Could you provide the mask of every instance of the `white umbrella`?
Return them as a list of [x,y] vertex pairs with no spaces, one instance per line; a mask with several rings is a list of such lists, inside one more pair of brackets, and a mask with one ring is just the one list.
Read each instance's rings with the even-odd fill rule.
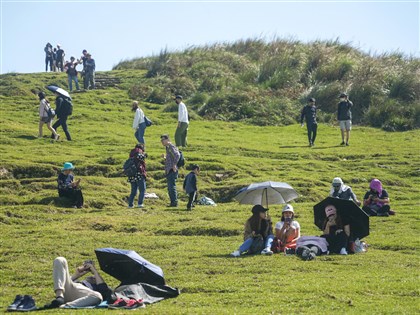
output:
[[282,182],[278,182],[266,181],[268,182],[254,183],[238,191],[234,198],[242,204],[262,205],[266,204],[268,209],[268,204],[284,204],[298,197],[297,193],[289,184]]
[[51,86],[47,86],[47,89],[51,91],[51,92],[55,92],[60,94],[61,95],[70,99],[71,99],[71,97],[68,92],[61,88],[56,86],[50,85]]

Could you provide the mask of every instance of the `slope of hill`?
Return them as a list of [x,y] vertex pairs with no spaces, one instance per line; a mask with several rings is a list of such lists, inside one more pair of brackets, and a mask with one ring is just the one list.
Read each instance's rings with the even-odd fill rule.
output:
[[343,44],[338,41],[316,41],[305,45],[298,41],[278,39],[268,43],[258,39],[249,39],[230,43],[221,43],[200,47],[194,47],[178,52],[162,51],[159,56],[122,61],[113,69],[142,69],[147,71],[146,77],[136,84],[131,85],[130,94],[133,98],[164,104],[176,93],[182,94],[187,98],[187,102],[200,116],[210,119],[230,121],[245,121],[257,125],[284,125],[293,124],[297,119],[301,108],[309,97],[315,97],[321,111],[319,115],[322,122],[334,121],[338,95],[344,91],[350,94],[350,98],[355,104],[353,111],[355,123],[377,127],[387,130],[406,130],[420,127],[420,60],[396,52],[373,57],[362,52],[348,44]]
[[[141,256],[163,267],[168,285],[179,287],[183,293],[177,298],[149,306],[143,311],[148,314],[253,314],[257,313],[348,314],[415,314],[418,308],[419,244],[419,187],[420,181],[419,130],[391,133],[368,127],[354,127],[350,147],[339,147],[340,137],[337,125],[320,124],[316,146],[312,148],[307,147],[305,129],[296,124],[282,127],[270,126],[262,127],[243,123],[204,119],[193,114],[188,138],[190,145],[184,152],[188,167],[181,171],[178,188],[191,163],[198,163],[202,170],[199,179],[200,194],[211,197],[218,203],[217,207],[197,206],[191,213],[184,210],[187,197],[181,192],[179,209],[167,208],[168,200],[161,156],[164,151],[159,140],[160,133],[175,134],[176,113],[168,110],[168,104],[140,102],[146,113],[155,124],[146,130],[147,163],[148,169],[147,191],[157,193],[159,200],[146,200],[144,209],[127,209],[129,185],[121,173],[121,167],[135,141],[132,128],[131,99],[126,92],[148,74],[143,70],[118,70],[99,74],[119,78],[119,86],[73,94],[74,112],[68,122],[73,142],[63,140],[53,143],[46,137],[38,140],[38,99],[33,93],[53,83],[66,87],[66,74],[11,74],[0,76],[1,109],[0,204],[0,281],[2,288],[0,308],[5,309],[17,293],[33,295],[39,307],[53,298],[51,275],[52,260],[57,256],[66,256],[72,268],[87,258],[93,258],[95,248],[110,247],[136,250]],[[311,262],[304,262],[295,257],[280,255],[270,257],[256,256],[233,259],[228,254],[238,247],[242,240],[243,224],[250,214],[250,205],[240,205],[231,198],[237,190],[253,182],[269,180],[288,182],[298,191],[299,197],[294,204],[303,235],[319,235],[313,223],[312,206],[328,194],[331,179],[340,175],[361,199],[372,177],[380,178],[388,192],[397,216],[371,219],[371,234],[365,239],[371,246],[366,254],[346,256],[325,256]],[[63,200],[57,198],[56,174],[67,160],[76,166],[75,175],[81,178],[87,206],[82,209],[69,209]],[[281,205],[270,205],[270,213],[276,223],[280,217]],[[116,280],[105,274],[106,281],[113,286],[119,285]],[[79,310],[80,314],[103,313],[95,310]],[[54,313],[70,313],[63,309]]]

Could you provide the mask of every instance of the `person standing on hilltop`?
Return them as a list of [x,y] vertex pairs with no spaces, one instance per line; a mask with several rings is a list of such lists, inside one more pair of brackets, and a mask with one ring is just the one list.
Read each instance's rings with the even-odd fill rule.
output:
[[53,52],[52,45],[49,43],[48,42],[44,48],[45,56],[45,71],[48,72],[48,65],[49,63],[50,71],[53,71]]
[[83,86],[87,85],[86,84],[86,78],[85,74],[86,70],[86,62],[88,58],[87,57],[87,51],[85,48],[82,52],[82,55],[78,61],[79,63],[83,65],[83,70],[82,68],[81,76],[83,79]]
[[60,44],[57,44],[56,61],[56,65],[58,70],[59,68],[60,72],[63,72],[64,64],[64,58],[65,54],[63,49],[61,48]]
[[187,145],[187,136],[188,128],[189,124],[188,113],[186,106],[183,102],[183,99],[181,95],[176,95],[175,101],[178,106],[178,123],[175,134],[175,138],[176,146],[179,147],[186,147]]
[[74,80],[76,87],[77,91],[80,91],[80,87],[79,86],[76,67],[78,64],[79,63],[75,62],[75,57],[71,56],[70,61],[65,64],[65,69],[67,69],[66,72],[68,76],[69,91],[72,92],[72,81]]
[[313,146],[316,138],[317,132],[317,125],[316,116],[317,108],[315,105],[316,102],[314,98],[309,98],[308,103],[303,109],[301,113],[301,126],[303,127],[304,122],[303,121],[305,117],[307,128],[307,132],[308,136],[309,146]]
[[341,145],[345,145],[348,146],[349,144],[350,132],[352,123],[351,118],[352,120],[351,106],[352,108],[353,104],[348,98],[348,96],[345,92],[340,95],[340,101],[338,105],[337,119],[339,122],[341,133],[342,140]]
[[85,74],[84,72],[85,77],[84,84],[84,88],[85,90],[90,89],[95,89],[95,70],[96,66],[95,64],[95,60],[92,58],[90,52],[86,54],[87,59],[85,63],[85,68],[84,66]]

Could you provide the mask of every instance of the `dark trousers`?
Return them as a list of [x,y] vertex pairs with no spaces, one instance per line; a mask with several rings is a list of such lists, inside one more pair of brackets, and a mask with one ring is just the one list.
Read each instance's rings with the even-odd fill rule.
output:
[[173,170],[170,170],[168,174],[166,174],[167,184],[168,194],[170,198],[170,204],[173,206],[177,206],[178,203],[176,185],[176,181],[178,177],[178,171],[174,172]]
[[80,208],[83,206],[84,202],[84,200],[82,192],[80,189],[67,189],[65,190],[59,190],[59,196],[61,197],[65,197],[71,200],[74,206]]
[[312,143],[312,145],[315,141],[317,133],[317,124],[307,124],[307,129],[308,139],[309,143]]
[[332,235],[328,235],[327,234],[326,239],[329,245],[328,248],[331,254],[332,253],[340,253],[340,251],[343,247],[347,249],[349,239],[346,233],[344,231],[337,234]]
[[191,209],[193,207],[193,203],[196,201],[197,197],[197,191],[195,191],[190,193],[189,194],[189,199],[187,205],[187,209]]
[[[62,126],[62,128],[65,133],[67,140],[69,141],[73,140],[71,138],[71,136],[68,130],[67,123],[67,116],[66,116],[58,119],[53,125],[53,129],[57,131],[57,128],[60,126]],[[54,134],[52,134],[51,136],[52,140],[54,138]]]
[[45,60],[45,65],[46,65],[45,69],[47,70],[45,70],[47,73],[48,69],[48,65],[49,63],[50,71],[53,71],[53,58],[51,57],[46,57]]

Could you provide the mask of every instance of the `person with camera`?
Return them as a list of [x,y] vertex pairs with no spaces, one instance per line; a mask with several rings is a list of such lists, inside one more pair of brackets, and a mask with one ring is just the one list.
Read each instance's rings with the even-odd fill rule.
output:
[[80,186],[81,179],[76,180],[75,182],[73,173],[74,167],[72,163],[66,162],[63,167],[62,171],[59,175],[57,180],[58,184],[58,192],[60,197],[66,197],[70,199],[74,207],[81,208],[83,207],[84,201],[83,195]]
[[[67,260],[63,257],[57,257],[53,263],[53,276],[54,290],[56,298],[49,304],[45,305],[46,309],[51,308],[66,307],[84,307],[95,306],[99,304],[104,300],[111,300],[113,292],[111,288],[109,288],[95,267],[93,261],[87,259],[81,266],[77,267],[75,272],[71,277],[70,275]],[[92,275],[87,277],[82,282],[77,282],[75,281],[88,273],[92,273]]]
[[138,190],[139,192],[139,197],[137,207],[142,209],[144,206],[144,198],[146,190],[146,166],[145,159],[147,155],[144,150],[144,144],[137,144],[134,149],[130,151],[129,157],[134,159],[135,164],[137,168],[137,173],[133,176],[128,176],[128,181],[131,185],[131,191],[128,202],[128,207],[133,209],[134,205],[134,200]]
[[396,213],[390,209],[390,204],[389,206],[390,200],[387,191],[383,189],[382,184],[379,179],[373,179],[370,184],[370,190],[365,193],[362,210],[363,209],[368,215],[373,216],[386,216],[393,215]]
[[300,226],[298,222],[294,218],[294,210],[292,205],[286,204],[282,211],[282,216],[280,221],[276,223],[275,228],[275,237],[272,244],[271,249],[274,253],[284,252],[287,254],[293,254],[296,247],[296,242],[300,236]]
[[343,181],[340,177],[337,177],[333,179],[331,188],[329,196],[341,199],[347,200],[351,200],[359,206],[361,205],[361,203],[357,198],[357,197],[352,190],[350,186],[345,185]]
[[243,244],[238,249],[231,253],[231,256],[235,257],[239,257],[243,253],[247,252],[251,254],[255,254],[259,252],[264,255],[272,255],[271,247],[274,237],[272,229],[272,222],[270,217],[267,213],[268,209],[266,209],[260,205],[255,205],[252,209],[252,216],[245,222],[244,240]]
[[336,207],[333,205],[327,205],[325,208],[326,217],[324,223],[323,233],[322,237],[325,237],[328,243],[328,249],[330,253],[335,253],[343,255],[347,255],[347,249],[349,241],[350,233],[350,226],[347,222],[343,222],[343,219],[338,215]]

